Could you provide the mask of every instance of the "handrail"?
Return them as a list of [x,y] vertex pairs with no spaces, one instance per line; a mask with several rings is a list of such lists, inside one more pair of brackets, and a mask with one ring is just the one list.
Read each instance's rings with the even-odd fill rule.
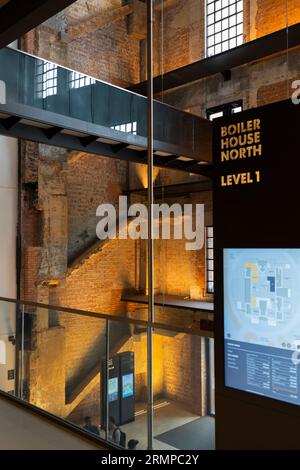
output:
[[109,321],[113,321],[122,323],[126,323],[143,327],[148,328],[146,327],[168,331],[172,331],[178,333],[184,333],[193,335],[198,336],[209,336],[214,334],[206,330],[196,330],[184,327],[172,325],[156,322],[150,322],[143,320],[136,319],[115,315],[94,312],[66,307],[52,305],[18,299],[13,299],[0,296],[0,301],[9,302],[18,305],[24,305],[34,307],[42,308],[50,310],[56,310],[62,312],[83,316],[97,318]]

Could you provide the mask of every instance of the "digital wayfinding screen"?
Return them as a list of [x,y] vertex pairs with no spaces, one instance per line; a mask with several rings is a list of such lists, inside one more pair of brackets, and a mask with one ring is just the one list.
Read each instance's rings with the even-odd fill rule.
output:
[[300,249],[239,249],[232,248],[223,250],[224,282],[224,330],[225,352],[225,386],[272,398],[294,404],[300,405],[300,372],[299,368],[300,358]]
[[108,401],[111,402],[118,400],[118,378],[116,377],[112,378],[110,378],[108,382]]
[[134,386],[133,373],[131,373],[129,374],[123,375],[122,380],[122,397],[125,398],[133,396],[134,392]]

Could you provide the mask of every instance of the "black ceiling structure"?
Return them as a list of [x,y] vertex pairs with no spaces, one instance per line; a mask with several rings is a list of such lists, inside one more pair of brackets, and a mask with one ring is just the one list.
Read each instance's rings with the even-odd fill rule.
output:
[[48,19],[76,1],[77,0],[10,0],[4,3],[2,7],[0,1],[0,49],[9,44]]
[[[158,76],[154,78],[153,88],[156,94],[191,83],[203,78],[216,74],[221,73],[224,77],[228,77],[230,70],[234,68],[266,57],[300,45],[300,24],[297,24],[249,42],[230,50],[195,62],[191,64]],[[130,90],[145,96],[147,91],[147,84],[145,81],[127,88]]]

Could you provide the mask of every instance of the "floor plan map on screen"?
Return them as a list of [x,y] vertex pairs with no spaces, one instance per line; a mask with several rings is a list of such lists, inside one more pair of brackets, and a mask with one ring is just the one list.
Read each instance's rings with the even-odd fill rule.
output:
[[224,249],[224,305],[225,339],[259,344],[282,348],[299,349],[300,345],[300,249]]

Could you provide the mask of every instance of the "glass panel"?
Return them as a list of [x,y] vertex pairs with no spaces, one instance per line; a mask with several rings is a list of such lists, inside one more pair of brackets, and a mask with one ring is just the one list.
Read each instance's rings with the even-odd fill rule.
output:
[[105,375],[101,369],[106,353],[106,321],[101,319],[43,308],[24,307],[24,334],[23,338],[24,347],[20,352],[20,397],[29,403],[69,422],[97,436],[106,438],[102,421],[105,407],[103,388],[105,391]]
[[178,334],[162,330],[154,330],[154,439],[153,446],[155,450],[164,449],[164,450],[175,449],[193,450],[214,449],[214,417],[208,416],[207,373],[208,363],[206,359],[204,338],[186,334]]

